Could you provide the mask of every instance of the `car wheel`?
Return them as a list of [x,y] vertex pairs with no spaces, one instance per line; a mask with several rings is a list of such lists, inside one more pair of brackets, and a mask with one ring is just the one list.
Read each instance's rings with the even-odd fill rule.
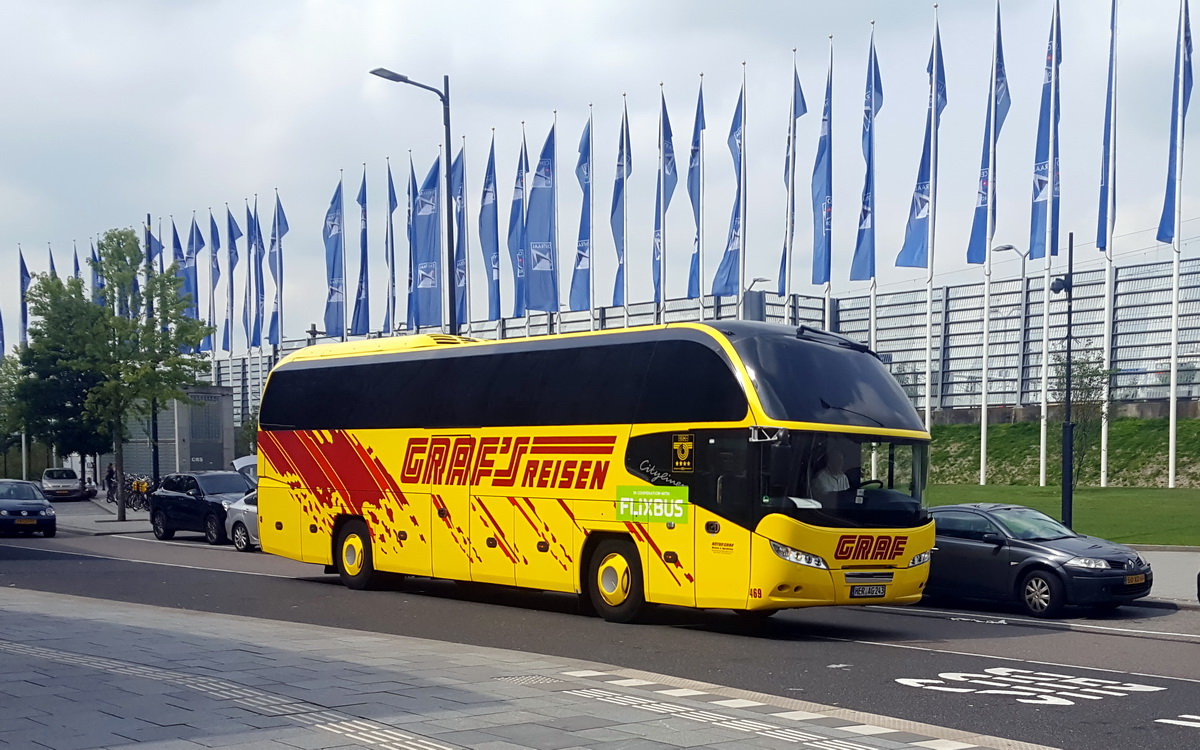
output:
[[52,538],[56,536],[56,528],[45,529],[42,533],[45,538]]
[[1065,604],[1065,595],[1062,582],[1055,574],[1044,570],[1034,570],[1023,578],[1019,591],[1020,602],[1026,613],[1034,617],[1047,618],[1058,616]]
[[222,524],[215,514],[210,513],[205,520],[205,539],[211,545],[221,545],[227,543],[228,540]]
[[600,543],[591,556],[589,567],[589,587],[592,604],[599,615],[609,622],[624,623],[634,622],[644,609],[645,603],[641,566],[636,547],[628,540],[608,539]]
[[360,519],[352,519],[344,524],[339,531],[336,547],[336,566],[343,584],[349,588],[357,590],[367,590],[374,587],[378,579],[373,563],[371,536],[367,525]]
[[161,540],[169,540],[173,538],[175,531],[168,526],[165,514],[163,510],[158,510],[153,514],[152,521],[152,527],[155,538]]
[[252,548],[247,527],[239,521],[233,526],[232,533],[232,539],[235,549],[241,552],[251,552]]

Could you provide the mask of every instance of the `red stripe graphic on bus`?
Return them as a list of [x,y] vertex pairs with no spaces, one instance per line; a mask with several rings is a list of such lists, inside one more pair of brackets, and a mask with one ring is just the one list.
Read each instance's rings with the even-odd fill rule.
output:
[[[560,544],[547,523],[538,516],[536,508],[529,498],[522,498],[524,503],[514,497],[508,497],[510,502],[521,514],[543,543],[547,543],[548,551],[559,565],[565,570],[569,570],[568,562],[572,562],[572,559],[564,545]],[[557,545],[563,554],[561,559],[559,555],[551,545]]]
[[502,528],[496,521],[491,512],[479,497],[474,497],[474,501],[484,513],[493,530],[498,546],[511,562],[517,563],[516,557],[510,548],[508,540],[505,536]]

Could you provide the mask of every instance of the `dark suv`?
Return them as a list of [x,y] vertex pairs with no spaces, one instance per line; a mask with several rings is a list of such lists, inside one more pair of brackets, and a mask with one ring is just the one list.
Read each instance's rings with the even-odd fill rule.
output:
[[226,544],[227,540],[225,529],[226,511],[229,505],[240,499],[253,488],[243,475],[235,471],[199,471],[166,475],[150,498],[150,517],[156,538],[164,540],[171,539],[177,531],[201,531],[210,545]]

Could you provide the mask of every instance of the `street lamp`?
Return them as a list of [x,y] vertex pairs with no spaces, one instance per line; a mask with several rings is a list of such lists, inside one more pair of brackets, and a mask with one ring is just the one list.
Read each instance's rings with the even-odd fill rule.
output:
[[755,277],[752,281],[746,291],[753,291],[755,284],[760,283],[769,283],[772,279],[764,277]]
[[[1021,298],[1020,313],[1021,317],[1020,326],[1020,358],[1023,363],[1025,350],[1028,303],[1028,288],[1026,270],[1026,262],[1028,258],[1028,251],[1023,251],[1011,244],[1004,244],[992,248],[992,253],[1011,251],[1017,253],[1021,258]],[[1023,403],[1023,397],[1022,387],[1024,380],[1023,375],[1018,375],[1016,386],[1016,407],[1021,407]],[[1019,366],[1019,372],[1023,369]]]
[[754,290],[756,284],[762,282],[768,282],[772,280],[764,277],[757,277],[752,280],[742,296],[742,309],[741,320],[766,321],[766,313],[765,292]]
[[[1064,419],[1062,441],[1062,510],[1063,522],[1068,528],[1072,528],[1073,472],[1073,437],[1074,425],[1072,421],[1072,340],[1073,266],[1073,232],[1068,234],[1068,262],[1066,275],[1053,280],[1049,291],[1056,293],[1064,293],[1067,304],[1065,336],[1066,346],[1066,364],[1064,398]],[[1049,314],[1048,299],[1043,310],[1044,316]],[[1049,363],[1043,362],[1041,366],[1046,367]]]
[[1022,278],[1025,278],[1026,274],[1026,263],[1028,256],[1028,251],[1023,251],[1010,244],[1004,244],[993,248],[993,252],[1012,251],[1020,255],[1022,267]]
[[383,68],[374,68],[369,73],[393,82],[411,85],[434,93],[442,101],[445,144],[445,161],[443,165],[445,173],[447,242],[446,248],[445,269],[443,276],[446,298],[448,299],[447,310],[448,331],[455,336],[458,332],[458,323],[456,316],[454,265],[453,255],[455,244],[453,218],[450,204],[452,200],[450,160],[451,156],[451,133],[449,77],[445,74],[443,82],[443,90],[412,80],[408,76]]

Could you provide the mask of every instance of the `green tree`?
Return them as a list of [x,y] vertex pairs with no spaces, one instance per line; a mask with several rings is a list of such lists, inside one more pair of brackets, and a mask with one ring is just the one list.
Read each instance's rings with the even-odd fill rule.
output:
[[256,404],[248,414],[243,417],[242,423],[235,436],[235,456],[239,457],[255,453],[256,449],[258,424],[258,405]]
[[88,373],[96,379],[83,404],[86,417],[101,425],[113,444],[118,483],[118,520],[125,519],[123,446],[127,421],[147,415],[151,401],[187,400],[184,388],[196,382],[196,375],[208,366],[204,360],[186,353],[194,351],[213,328],[185,314],[191,298],[182,292],[175,265],[160,275],[145,259],[137,236],[132,229],[108,230],[98,243],[98,271],[105,281],[102,304],[78,304],[84,297],[81,284],[71,281],[65,288],[79,290],[65,301],[52,279],[39,278],[28,294],[30,312],[37,319],[29,325],[29,343],[60,353],[60,366]]
[[16,355],[6,355],[0,352],[0,454],[4,456],[3,475],[8,476],[8,452],[20,444],[20,434],[24,429],[17,407],[15,391],[20,378],[20,369]]
[[[1071,388],[1072,392],[1072,421],[1075,425],[1073,444],[1073,489],[1079,483],[1089,452],[1098,445],[1102,425],[1105,418],[1105,386],[1116,371],[1104,369],[1101,351],[1094,350],[1072,356]],[[1049,395],[1051,399],[1059,403],[1065,403],[1066,387],[1066,354],[1060,351],[1052,355],[1052,371]],[[1111,388],[1107,396],[1111,405]],[[1085,348],[1090,342],[1084,342]]]

